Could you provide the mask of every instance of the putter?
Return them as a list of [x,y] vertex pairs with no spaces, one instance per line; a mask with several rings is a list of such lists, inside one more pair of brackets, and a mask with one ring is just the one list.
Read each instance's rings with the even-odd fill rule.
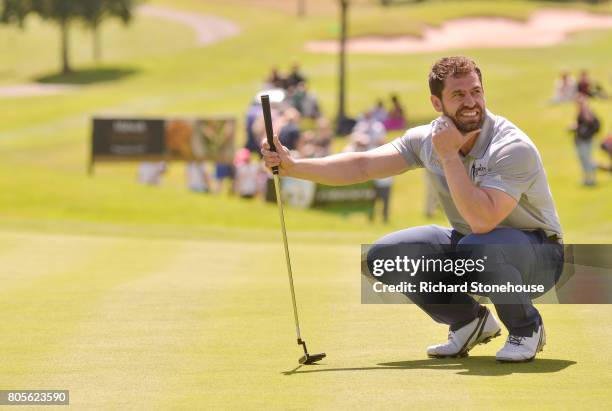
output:
[[[307,348],[306,343],[301,337],[294,287],[289,252],[285,226],[283,209],[280,192],[280,188],[279,171],[277,166],[272,168],[276,197],[280,218],[288,275],[291,294],[298,345],[302,345],[305,354],[299,360],[299,364],[313,364],[327,356],[325,353],[313,354],[309,354]],[[270,104],[270,100],[268,95],[262,95],[261,100],[267,138],[268,143],[271,151],[276,151],[273,141],[273,133]]]

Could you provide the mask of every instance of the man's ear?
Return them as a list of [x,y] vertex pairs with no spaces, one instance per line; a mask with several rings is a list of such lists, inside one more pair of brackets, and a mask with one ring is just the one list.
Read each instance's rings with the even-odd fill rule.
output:
[[441,101],[437,96],[433,95],[431,95],[430,98],[432,105],[435,110],[435,111],[440,113],[443,112],[442,102]]

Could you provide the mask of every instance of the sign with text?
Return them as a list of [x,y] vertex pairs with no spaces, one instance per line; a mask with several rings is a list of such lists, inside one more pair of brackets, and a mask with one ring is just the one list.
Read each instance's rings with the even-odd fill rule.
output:
[[[345,186],[328,186],[304,180],[288,177],[281,177],[281,194],[285,203],[292,206],[300,208],[317,208],[329,211],[348,212],[370,212],[374,206],[376,192],[373,181],[363,183]],[[268,201],[276,202],[273,181],[269,178],[266,197]]]
[[229,117],[213,117],[209,118],[173,118],[169,119],[153,118],[93,118],[92,147],[92,162],[97,161],[158,161],[162,160],[211,161],[228,164],[232,164],[234,153],[234,142],[236,130],[236,119]]

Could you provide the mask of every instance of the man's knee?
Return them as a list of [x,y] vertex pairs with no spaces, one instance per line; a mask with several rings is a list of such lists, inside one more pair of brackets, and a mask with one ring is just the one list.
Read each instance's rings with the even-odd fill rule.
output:
[[429,225],[425,226],[419,226],[406,229],[390,233],[377,240],[375,244],[397,245],[402,244],[443,244],[450,243],[451,229],[435,225]]
[[[366,258],[368,273],[376,278],[377,280],[385,282],[381,272],[387,274],[387,279],[393,277],[397,279],[397,276],[406,277],[408,282],[413,279],[403,275],[407,274],[396,270],[389,270],[386,268],[391,266],[390,260],[396,261],[398,257],[403,260],[405,257],[409,259],[420,259],[421,257],[440,253],[444,251],[442,247],[449,246],[451,230],[446,228],[433,225],[428,226],[421,226],[395,232],[386,235],[370,245],[366,254]],[[388,265],[384,267],[385,261]]]

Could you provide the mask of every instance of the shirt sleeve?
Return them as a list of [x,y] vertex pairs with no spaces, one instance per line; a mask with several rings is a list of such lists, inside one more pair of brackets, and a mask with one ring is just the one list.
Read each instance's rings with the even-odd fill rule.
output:
[[409,166],[409,169],[422,168],[424,165],[420,158],[420,154],[426,134],[423,126],[408,129],[404,135],[395,139],[391,143],[405,159]]
[[497,189],[506,193],[518,201],[521,197],[532,185],[535,181],[541,166],[538,153],[535,147],[523,141],[516,141],[505,145],[492,155],[489,161],[487,174],[481,180],[480,187]]

